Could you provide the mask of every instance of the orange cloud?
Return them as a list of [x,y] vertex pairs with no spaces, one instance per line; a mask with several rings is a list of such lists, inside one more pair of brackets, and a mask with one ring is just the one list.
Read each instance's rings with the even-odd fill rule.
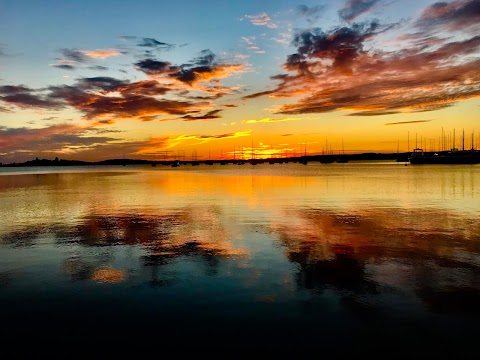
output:
[[430,111],[452,106],[455,102],[480,96],[480,59],[478,55],[480,48],[480,37],[476,36],[469,39],[458,41],[443,40],[443,43],[423,41],[421,47],[406,48],[391,52],[384,52],[374,49],[367,51],[363,48],[364,42],[380,33],[389,29],[374,22],[369,25],[356,25],[337,29],[328,34],[311,30],[296,35],[294,42],[298,52],[287,57],[284,68],[289,73],[276,75],[271,78],[279,82],[275,89],[260,92],[245,96],[244,99],[267,95],[272,98],[304,96],[295,103],[274,107],[273,113],[294,114],[319,113],[340,110],[354,111],[353,115],[381,115],[404,112]]
[[253,25],[260,26],[266,26],[270,28],[277,28],[277,24],[273,23],[271,19],[267,13],[264,12],[258,15],[245,15],[245,19],[246,17]]
[[112,48],[110,49],[106,49],[86,50],[80,50],[80,52],[87,56],[91,58],[96,58],[105,59],[105,58],[118,56],[123,54],[117,49]]

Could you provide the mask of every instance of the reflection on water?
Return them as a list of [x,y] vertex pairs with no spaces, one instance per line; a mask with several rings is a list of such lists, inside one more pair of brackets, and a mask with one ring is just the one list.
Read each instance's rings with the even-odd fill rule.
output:
[[119,326],[142,339],[161,337],[172,346],[177,343],[200,344],[215,339],[215,347],[269,347],[319,353],[366,352],[395,347],[397,352],[416,346],[427,354],[460,355],[471,349],[480,314],[480,191],[478,166],[405,168],[393,163],[310,165],[298,168],[296,164],[239,169],[201,166],[193,170],[132,168],[127,171],[113,170],[18,174],[0,174],[0,298],[5,312],[3,334],[27,336],[33,332],[41,337],[46,332],[78,337],[87,332],[108,337]]

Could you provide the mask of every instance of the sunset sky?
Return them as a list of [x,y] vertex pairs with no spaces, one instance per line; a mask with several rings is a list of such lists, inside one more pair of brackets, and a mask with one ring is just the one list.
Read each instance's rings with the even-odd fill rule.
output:
[[175,157],[203,159],[237,156],[242,150],[249,158],[253,148],[256,156],[308,154],[406,151],[418,146],[430,150],[453,146],[453,132],[459,148],[465,131],[465,147],[480,146],[480,0],[463,0],[439,2],[420,0],[265,1],[255,0],[230,1],[56,0],[0,0],[0,163],[25,161],[36,157],[86,160],[93,161],[115,158],[161,159]]

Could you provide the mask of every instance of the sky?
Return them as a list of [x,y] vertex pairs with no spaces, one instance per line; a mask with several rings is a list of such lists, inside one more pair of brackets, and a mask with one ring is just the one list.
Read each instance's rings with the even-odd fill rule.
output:
[[239,157],[252,158],[340,153],[412,151],[416,147],[436,151],[453,148],[480,148],[480,0],[430,1],[419,0],[263,1],[259,0],[223,1],[63,0],[0,0],[0,162],[5,164],[38,158],[95,161],[117,158],[159,160],[176,158],[201,160]]

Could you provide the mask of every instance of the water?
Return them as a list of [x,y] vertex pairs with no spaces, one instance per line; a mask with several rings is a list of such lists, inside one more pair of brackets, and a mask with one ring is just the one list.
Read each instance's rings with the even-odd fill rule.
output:
[[411,166],[390,162],[353,162],[345,164],[288,164],[158,167],[128,166],[124,167],[0,168],[0,307],[2,339],[61,343],[67,340],[100,345],[116,340],[116,349],[126,341],[136,344],[161,344],[162,349],[208,348],[225,349],[231,353],[244,349],[259,348],[281,353],[289,350],[317,354],[378,354],[420,353],[464,357],[475,348],[480,317],[480,165],[433,166]]

